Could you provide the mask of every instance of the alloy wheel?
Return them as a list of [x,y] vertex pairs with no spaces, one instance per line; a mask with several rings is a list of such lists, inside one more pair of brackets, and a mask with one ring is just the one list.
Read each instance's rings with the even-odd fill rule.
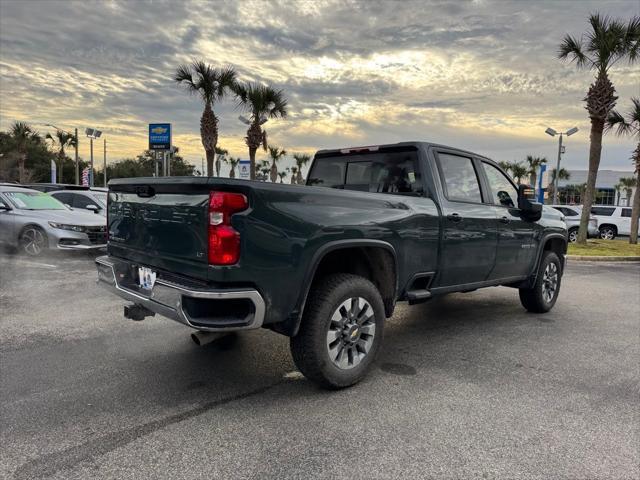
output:
[[26,253],[30,255],[35,256],[39,255],[45,247],[46,240],[43,233],[39,229],[33,228],[29,228],[23,232],[21,239],[22,239],[22,243],[23,249]]
[[578,231],[577,230],[573,230],[569,232],[568,238],[571,243],[575,243],[577,240],[578,235]]
[[543,274],[542,290],[542,294],[543,298],[546,303],[550,303],[553,299],[555,295],[558,288],[558,284],[559,278],[557,265],[554,263],[549,263],[546,267]]
[[602,239],[612,240],[615,237],[613,229],[607,227],[600,230],[600,235]]
[[353,297],[346,300],[339,305],[332,315],[326,338],[327,351],[333,364],[341,369],[351,369],[360,364],[372,348],[375,334],[375,321],[373,308],[369,302],[361,297]]

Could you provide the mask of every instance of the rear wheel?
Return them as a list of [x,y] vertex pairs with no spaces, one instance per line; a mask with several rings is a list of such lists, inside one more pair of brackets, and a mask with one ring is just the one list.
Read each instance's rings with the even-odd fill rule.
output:
[[348,274],[333,274],[319,280],[310,293],[298,334],[290,339],[290,347],[295,364],[308,379],[325,388],[335,389],[349,386],[358,382],[365,376],[379,349],[382,339],[385,315],[382,298],[376,287],[368,280],[359,276]]
[[535,313],[544,313],[549,311],[554,305],[557,299],[560,290],[562,271],[562,266],[559,258],[556,253],[549,251],[545,251],[538,270],[535,283],[532,288],[523,288],[519,289],[519,294],[522,305],[529,311]]
[[20,239],[20,251],[30,256],[39,256],[47,247],[47,237],[45,232],[40,227],[34,226],[28,226],[21,232]]
[[615,227],[610,225],[604,225],[599,228],[600,236],[601,239],[611,240],[615,239],[616,235],[617,235],[617,231]]

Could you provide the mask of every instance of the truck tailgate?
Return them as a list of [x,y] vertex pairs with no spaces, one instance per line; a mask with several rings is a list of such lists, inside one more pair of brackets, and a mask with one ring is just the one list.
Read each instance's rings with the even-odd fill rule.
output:
[[165,185],[154,179],[150,179],[148,184],[131,184],[115,185],[110,188],[108,206],[109,255],[126,259],[141,265],[155,267],[161,270],[179,271],[185,275],[206,280],[208,268],[207,253],[207,211],[209,196],[204,185],[171,185]]

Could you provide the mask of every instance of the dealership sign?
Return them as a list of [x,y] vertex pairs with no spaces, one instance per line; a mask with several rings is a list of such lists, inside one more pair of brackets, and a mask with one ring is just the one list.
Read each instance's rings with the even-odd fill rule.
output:
[[248,160],[240,160],[239,165],[239,178],[242,179],[250,179],[250,161]]
[[149,150],[169,150],[171,147],[171,123],[155,123],[153,124],[149,124]]

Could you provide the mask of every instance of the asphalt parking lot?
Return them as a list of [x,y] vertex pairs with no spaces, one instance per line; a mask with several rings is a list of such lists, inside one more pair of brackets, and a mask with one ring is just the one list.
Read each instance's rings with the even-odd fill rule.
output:
[[353,388],[337,392],[320,391],[295,372],[286,338],[262,329],[199,348],[190,341],[188,328],[157,316],[137,323],[123,319],[121,300],[97,288],[92,260],[84,256],[60,256],[36,260],[4,255],[0,257],[0,352],[1,420],[0,477],[5,478],[412,478],[640,478],[640,264],[569,263],[556,309],[544,316],[525,313],[514,290],[500,287],[452,295],[416,307],[401,305],[387,327],[384,348],[369,378]]

